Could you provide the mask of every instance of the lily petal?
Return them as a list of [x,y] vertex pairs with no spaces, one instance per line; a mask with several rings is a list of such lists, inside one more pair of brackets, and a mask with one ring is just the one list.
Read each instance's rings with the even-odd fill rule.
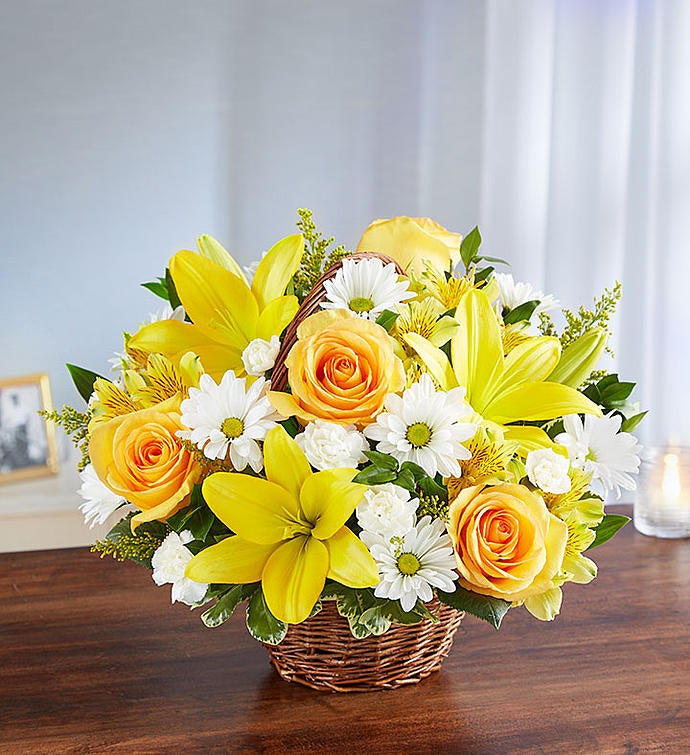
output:
[[217,240],[211,236],[205,234],[196,239],[200,254],[218,264],[231,272],[247,284],[246,278],[242,268]]
[[504,370],[500,378],[496,383],[491,396],[487,397],[488,401],[501,394],[504,390],[511,389],[525,382],[539,382],[545,379],[553,370],[559,360],[561,352],[560,342],[557,338],[543,336],[530,338],[516,346],[505,358]]
[[294,296],[279,296],[269,303],[260,314],[257,325],[256,332],[256,337],[269,341],[272,335],[280,335],[285,328],[294,317],[299,307],[298,299]]
[[419,334],[411,332],[403,335],[405,341],[419,356],[422,360],[432,376],[439,385],[442,390],[447,391],[457,386],[458,382],[446,354],[439,348],[435,346],[428,340]]
[[263,571],[262,584],[265,600],[272,614],[281,621],[294,624],[302,622],[308,617],[320,595],[325,583],[329,558],[326,546],[320,541],[308,536],[298,536],[280,545],[269,558]]
[[266,254],[258,265],[252,284],[252,291],[261,311],[265,308],[269,302],[283,294],[290,280],[299,266],[304,250],[304,237],[300,234],[293,234],[277,242]]
[[264,463],[267,477],[270,481],[279,485],[290,493],[294,500],[298,501],[303,483],[312,473],[310,465],[303,452],[298,445],[281,426],[277,426],[267,433],[264,445]]
[[551,419],[569,414],[583,413],[601,416],[601,409],[582,394],[570,387],[551,382],[535,383],[531,382],[522,384],[513,389],[503,392],[484,409],[485,415],[502,424],[523,420],[527,421]]
[[362,499],[366,490],[366,486],[350,482],[357,473],[355,468],[339,468],[317,472],[309,477],[302,486],[300,497],[301,508],[307,520],[313,523],[312,536],[320,540],[324,540],[333,536],[346,522]]
[[490,303],[485,294],[473,288],[463,296],[457,308],[455,316],[461,326],[451,340],[451,357],[458,384],[466,388],[466,398],[475,411],[487,416],[491,416],[484,411],[487,397],[493,392],[495,382],[502,374],[504,361],[500,328]]
[[346,586],[354,588],[372,587],[377,585],[380,580],[376,563],[371,554],[362,541],[347,527],[343,527],[325,542],[329,555],[329,569],[327,577],[337,581]]
[[526,457],[530,451],[546,448],[555,448],[556,445],[544,430],[538,427],[532,426],[515,426],[511,425],[504,427],[504,436],[506,440],[513,441],[517,441],[520,445],[518,450],[519,456]]
[[189,561],[185,570],[185,576],[192,580],[204,583],[237,584],[247,584],[260,580],[266,563],[268,559],[278,546],[274,544],[268,545],[256,544],[238,536],[231,536],[218,543],[202,550]]
[[301,531],[305,531],[305,523],[301,520],[298,503],[284,488],[270,481],[244,474],[233,472],[218,472],[211,475],[204,481],[202,489],[204,498],[213,512],[234,532],[252,542],[260,544],[276,543]]
[[170,269],[176,288],[185,310],[197,328],[208,337],[242,350],[255,336],[259,310],[255,299],[245,282],[226,269],[206,258],[187,250],[181,250],[170,261]]

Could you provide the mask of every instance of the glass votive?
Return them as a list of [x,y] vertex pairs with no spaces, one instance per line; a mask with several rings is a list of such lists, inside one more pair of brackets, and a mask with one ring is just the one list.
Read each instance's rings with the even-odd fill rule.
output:
[[690,447],[669,446],[662,448],[647,449],[641,461],[634,504],[634,527],[643,534],[662,538],[681,538],[690,536]]

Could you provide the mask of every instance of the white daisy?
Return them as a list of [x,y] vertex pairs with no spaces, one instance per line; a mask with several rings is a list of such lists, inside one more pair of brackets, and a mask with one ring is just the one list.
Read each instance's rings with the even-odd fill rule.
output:
[[358,523],[362,529],[381,536],[387,539],[394,536],[403,536],[415,526],[416,514],[419,502],[417,498],[412,498],[409,491],[391,483],[368,487],[361,502],[356,509],[356,514]]
[[376,562],[381,580],[374,590],[375,597],[399,600],[403,611],[410,611],[419,597],[424,603],[433,599],[433,586],[445,592],[452,592],[456,589],[453,583],[457,578],[453,546],[442,521],[425,516],[403,536],[388,538],[364,530],[359,537],[367,546]]
[[380,259],[374,258],[355,261],[345,258],[342,266],[331,280],[325,281],[324,286],[327,296],[321,306],[325,309],[348,309],[361,317],[375,320],[385,309],[392,310],[396,305],[416,295],[408,287],[409,283],[407,279],[399,280],[399,276],[393,263],[384,265]]
[[156,322],[168,320],[173,320],[183,322],[185,319],[185,312],[183,306],[179,305],[173,309],[170,304],[166,304],[162,309],[148,314],[145,319],[142,325],[150,324]]
[[83,498],[83,503],[78,507],[84,515],[85,522],[91,528],[104,523],[112,513],[126,502],[123,498],[110,490],[98,477],[92,464],[88,464],[80,474],[81,484],[78,494]]
[[191,580],[185,576],[185,568],[194,555],[185,545],[193,539],[191,532],[185,530],[180,533],[170,532],[153,554],[151,561],[153,570],[152,577],[157,585],[172,583],[172,593],[171,598],[173,603],[177,601],[190,605],[195,605],[201,602],[207,591],[208,585]]
[[369,444],[361,433],[353,425],[345,426],[318,419],[307,424],[303,432],[298,434],[295,439],[312,466],[321,471],[329,469],[354,467],[367,459],[362,453],[369,448]]
[[563,417],[565,432],[556,436],[555,441],[567,448],[571,462],[575,466],[593,475],[593,480],[598,481],[604,489],[614,491],[620,497],[620,489],[633,490],[637,487],[633,475],[639,470],[641,447],[634,435],[626,432],[620,432],[621,420],[620,415],[610,415],[599,417],[592,415],[585,415],[584,423],[578,414]]
[[181,421],[192,431],[179,431],[177,436],[190,440],[203,450],[206,457],[212,459],[226,459],[229,453],[231,464],[238,471],[245,469],[248,463],[257,474],[263,467],[263,455],[257,441],[265,439],[267,432],[277,424],[276,420],[280,418],[273,408],[265,395],[266,380],[259,377],[245,393],[245,378],[240,379],[231,371],[227,371],[218,385],[207,373],[201,376],[199,388],[189,388],[189,397],[181,403]]
[[473,437],[476,431],[475,424],[460,421],[472,415],[472,410],[464,400],[465,388],[456,388],[446,392],[436,391],[429,375],[424,373],[419,381],[406,390],[401,397],[395,394],[387,394],[384,404],[386,411],[379,414],[375,422],[364,429],[365,437],[378,442],[376,450],[391,455],[400,462],[411,461],[423,468],[428,475],[434,477],[438,471],[442,476],[461,476],[461,469],[458,461],[471,458],[471,452],[461,443]]
[[510,273],[493,273],[492,277],[496,282],[499,288],[499,302],[501,307],[511,310],[528,301],[539,300],[539,304],[534,311],[533,316],[559,307],[560,303],[551,294],[547,295],[533,287],[529,282],[516,282]]

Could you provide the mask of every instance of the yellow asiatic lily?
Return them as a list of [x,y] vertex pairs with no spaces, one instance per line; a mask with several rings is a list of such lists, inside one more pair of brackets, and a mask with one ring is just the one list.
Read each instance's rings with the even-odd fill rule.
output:
[[[285,290],[298,267],[304,250],[304,238],[300,233],[282,239],[270,249],[259,264],[250,288],[239,267],[218,243],[204,236],[199,240],[200,254],[184,249],[172,257],[169,267],[179,298],[192,323],[169,320],[152,323],[141,328],[128,342],[130,348],[152,353],[161,353],[174,359],[191,350],[199,356],[205,371],[218,381],[228,369],[232,369],[239,377],[245,374],[241,353],[254,338],[269,340],[274,335],[279,336],[298,310],[298,299],[292,295],[285,295]],[[211,257],[210,248],[216,253]]]
[[506,440],[519,441],[522,454],[534,448],[553,445],[548,435],[538,427],[512,425],[517,422],[547,420],[573,413],[601,414],[600,408],[574,388],[554,382],[545,382],[560,360],[561,348],[557,338],[542,336],[528,338],[504,356],[500,326],[487,295],[481,290],[474,289],[467,292],[460,301],[455,314],[459,326],[450,341],[450,361],[444,352],[416,333],[408,333],[404,339],[419,355],[443,390],[464,386],[468,403],[483,420],[503,427]]
[[269,431],[264,444],[264,461],[267,480],[244,474],[219,472],[211,475],[203,483],[203,495],[212,511],[236,534],[200,552],[187,565],[186,576],[194,580],[209,583],[245,584],[260,580],[268,608],[275,617],[287,623],[299,623],[308,617],[320,595],[327,577],[356,588],[375,586],[379,581],[377,567],[366,546],[345,524],[364,494],[366,487],[351,481],[358,471],[350,468],[334,469],[314,473],[297,443],[279,426]]

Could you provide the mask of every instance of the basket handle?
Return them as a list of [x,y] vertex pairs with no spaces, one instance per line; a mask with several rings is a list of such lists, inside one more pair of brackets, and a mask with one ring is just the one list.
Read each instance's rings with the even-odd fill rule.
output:
[[[319,311],[321,302],[326,298],[326,292],[324,283],[334,277],[342,265],[342,259],[330,267],[316,282],[300,306],[295,316],[286,328],[284,337],[276,359],[271,378],[271,390],[282,391],[288,386],[288,375],[285,361],[292,347],[297,339],[297,330],[301,322],[311,315]],[[356,252],[343,259],[356,260],[375,258],[380,259],[384,264],[393,263],[399,275],[405,273],[399,263],[387,255],[371,252]]]

